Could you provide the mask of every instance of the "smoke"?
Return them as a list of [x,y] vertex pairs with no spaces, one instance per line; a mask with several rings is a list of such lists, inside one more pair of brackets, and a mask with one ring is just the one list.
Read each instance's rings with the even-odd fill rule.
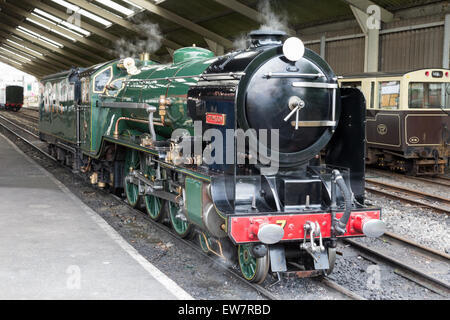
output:
[[[273,30],[289,32],[288,21],[288,16],[286,12],[282,12],[276,13],[273,9],[273,1],[269,0],[261,0],[258,2],[257,9],[262,17],[261,25],[258,31],[266,31]],[[242,34],[235,38],[233,43],[233,47],[238,50],[244,50],[249,47],[250,43],[249,39],[247,34]]]
[[137,31],[139,35],[134,38],[127,38],[129,39],[122,38],[118,40],[115,44],[115,52],[120,58],[131,57],[138,57],[140,53],[147,52],[152,53],[158,50],[161,46],[163,36],[158,25],[153,23],[145,22],[141,22],[137,21],[136,25],[138,29]]
[[275,13],[272,7],[272,1],[268,0],[262,0],[258,3],[257,10],[261,13],[262,17],[262,24],[259,30],[279,30],[287,32],[289,28],[288,27],[287,13],[284,12],[279,14]]
[[247,34],[240,34],[233,42],[233,48],[235,48],[237,50],[244,50],[249,47],[249,40]]

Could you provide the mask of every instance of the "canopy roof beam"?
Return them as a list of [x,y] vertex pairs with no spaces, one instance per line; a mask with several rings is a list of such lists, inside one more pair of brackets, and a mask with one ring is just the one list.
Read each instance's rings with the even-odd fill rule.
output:
[[0,55],[8,58],[16,62],[21,63],[24,68],[28,68],[31,70],[39,72],[41,74],[50,74],[53,73],[49,70],[43,67],[35,65],[34,63],[26,60],[22,58],[10,53],[3,50],[0,50]]
[[66,47],[83,54],[83,56],[89,57],[94,60],[88,60],[82,57],[77,56],[77,60],[82,61],[86,65],[90,66],[99,60],[104,60],[104,58],[94,54],[89,50],[85,49],[81,47],[75,43],[67,41],[51,34],[36,27],[30,24],[31,23],[24,22],[9,16],[4,13],[0,13],[0,17],[2,17],[7,20],[11,21],[15,24],[23,27],[29,30],[45,37],[51,40],[61,44]]
[[[67,64],[71,66],[80,64],[78,57],[66,51],[56,47],[51,46],[46,42],[38,38],[35,38],[12,27],[8,25],[3,23],[0,20],[0,28],[16,35],[21,38],[25,39],[30,42],[36,44],[40,46],[48,49],[63,56],[64,57],[54,54],[47,54],[55,59]],[[41,51],[37,50],[38,51],[42,53]],[[35,50],[34,48],[31,49]],[[40,49],[43,50],[45,49]]]
[[[231,9],[240,14],[247,17],[248,18],[259,23],[264,23],[264,16],[259,12],[245,5],[238,1],[234,0],[213,0],[218,3],[219,3],[224,6]],[[295,30],[289,28],[286,30],[289,35],[295,36],[296,34]]]
[[0,57],[0,62],[1,62],[21,71],[34,76],[35,77],[39,79],[43,77],[45,75],[38,72],[33,70],[33,71],[21,65],[14,64],[14,63],[2,57]]
[[[50,23],[46,20],[34,15],[27,11],[9,3],[4,3],[3,5],[10,10],[26,18],[34,20],[39,23],[45,26],[51,30],[55,30],[60,33],[66,36],[70,37],[83,44],[96,50],[100,49],[98,43],[88,39],[82,36],[72,33],[61,27],[57,25]],[[107,49],[106,52],[110,55],[112,55],[112,50]],[[94,55],[100,59],[106,59],[98,54]]]
[[[44,3],[37,0],[21,0],[31,5],[48,13],[53,15],[58,18],[69,22],[73,17],[65,12],[57,9]],[[117,42],[120,38],[115,35],[100,28],[91,25],[85,22],[80,19],[77,23],[79,23],[79,27],[99,36],[112,42]]]
[[[129,21],[106,10],[90,3],[84,0],[66,0],[69,2],[83,9],[91,12],[102,17],[103,18],[124,28],[139,34],[141,31],[137,26]],[[162,45],[175,49],[177,49],[182,46],[170,40],[166,39],[162,39]]]
[[61,70],[59,68],[46,61],[45,59],[43,60],[36,58],[34,55],[26,53],[23,49],[19,48],[18,48],[13,44],[7,43],[4,38],[3,40],[1,45],[0,43],[0,47],[4,47],[3,48],[20,55],[26,57],[26,58],[31,60],[31,62],[35,63],[35,64],[51,70],[54,72]]
[[[29,48],[23,44],[24,46],[23,48],[16,38],[16,41],[15,41],[9,38],[7,34],[1,31],[0,32],[0,37],[4,39],[3,43],[7,44],[7,45],[15,48],[20,51],[24,52],[36,58],[37,59],[47,62],[49,64],[54,66],[59,69],[64,69],[68,68],[68,66],[57,61],[52,59],[50,59],[44,54],[36,50]],[[13,41],[15,42],[10,42]]]
[[205,28],[199,25],[168,10],[154,4],[148,1],[142,0],[128,0],[137,5],[142,7],[148,11],[159,16],[164,18],[196,33],[217,43],[227,48],[233,48],[233,42],[228,39]]

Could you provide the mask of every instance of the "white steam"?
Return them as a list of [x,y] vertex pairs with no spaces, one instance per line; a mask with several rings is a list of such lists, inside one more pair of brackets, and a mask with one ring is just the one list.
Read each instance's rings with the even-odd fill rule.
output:
[[158,50],[161,46],[163,36],[158,25],[149,22],[141,23],[136,23],[139,30],[138,33],[140,35],[133,38],[127,38],[129,39],[122,38],[115,43],[115,51],[117,55],[121,58],[130,57],[138,57],[140,54],[145,52],[152,53]]
[[272,2],[269,0],[262,0],[258,3],[257,10],[261,13],[262,17],[262,24],[259,30],[279,30],[287,32],[289,30],[288,26],[287,13],[282,13],[278,14],[273,10],[272,6]]
[[249,47],[249,42],[248,35],[246,34],[240,34],[233,42],[233,48],[235,48],[237,50],[244,50]]
[[[261,15],[262,20],[261,23],[262,23],[258,31],[267,31],[272,30],[283,31],[287,32],[289,31],[287,15],[285,12],[277,13],[273,10],[272,1],[270,0],[260,0],[257,6],[257,9]],[[241,34],[235,39],[233,43],[233,47],[238,50],[244,50],[249,47],[250,42],[247,34]]]

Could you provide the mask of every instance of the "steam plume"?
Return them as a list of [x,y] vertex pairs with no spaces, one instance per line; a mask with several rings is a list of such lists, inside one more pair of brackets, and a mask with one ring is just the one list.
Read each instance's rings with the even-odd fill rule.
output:
[[[262,31],[276,30],[288,32],[289,30],[288,24],[287,13],[283,12],[279,13],[274,12],[273,7],[273,1],[269,0],[260,0],[257,5],[257,9],[261,15],[262,19],[260,28],[257,30]],[[235,39],[233,43],[233,47],[238,50],[244,50],[249,47],[249,42],[247,34],[241,34]]]
[[262,17],[262,24],[259,30],[277,30],[288,31],[288,25],[287,14],[285,13],[278,14],[273,10],[272,6],[272,2],[269,0],[262,0],[258,3],[257,10],[261,13]]
[[159,27],[157,24],[146,22],[141,22],[137,21],[136,24],[139,30],[138,31],[139,37],[128,39],[122,38],[117,41],[115,45],[115,51],[117,55],[121,58],[130,57],[138,57],[139,54],[145,52],[152,53],[156,51],[160,48],[163,37]]

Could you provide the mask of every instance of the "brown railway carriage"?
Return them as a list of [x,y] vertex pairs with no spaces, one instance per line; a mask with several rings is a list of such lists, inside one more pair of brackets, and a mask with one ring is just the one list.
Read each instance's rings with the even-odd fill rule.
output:
[[369,73],[358,75],[347,76],[339,80],[341,87],[354,87],[359,89],[363,92],[366,99],[366,139],[367,145],[366,162],[415,175],[443,174],[449,165],[450,149],[450,77],[449,70],[443,69],[426,69],[403,73]]

